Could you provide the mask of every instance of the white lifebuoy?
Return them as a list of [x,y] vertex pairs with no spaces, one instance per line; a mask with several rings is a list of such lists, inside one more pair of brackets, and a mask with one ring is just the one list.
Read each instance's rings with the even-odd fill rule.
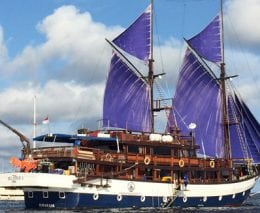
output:
[[186,203],[187,201],[187,197],[185,195],[183,198],[183,202]]
[[141,202],[144,202],[145,200],[145,196],[141,196],[140,199]]
[[144,163],[145,165],[149,165],[151,161],[150,157],[146,156],[144,159]]
[[122,196],[123,195],[119,194],[117,196],[117,201],[121,201],[122,200]]
[[180,167],[184,167],[185,164],[183,159],[180,159],[179,161],[179,165]]
[[213,168],[215,167],[215,163],[212,159],[210,162],[210,167]]
[[107,153],[106,156],[106,160],[111,161],[112,159],[112,157],[110,153]]
[[207,196],[203,197],[203,202],[206,202],[207,201],[207,197],[205,197]]
[[163,198],[163,202],[165,203],[169,200],[168,199],[165,195]]
[[233,194],[232,197],[232,199],[235,199],[236,195],[237,194]]
[[222,199],[222,196],[219,196],[219,201],[223,200]]
[[242,196],[245,196],[245,190],[242,194]]
[[93,200],[98,200],[99,196],[96,192],[94,195],[93,193]]

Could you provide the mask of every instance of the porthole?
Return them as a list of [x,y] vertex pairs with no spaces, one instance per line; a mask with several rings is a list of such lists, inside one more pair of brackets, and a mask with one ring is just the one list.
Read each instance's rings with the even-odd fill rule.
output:
[[187,196],[183,197],[183,202],[186,203],[187,201],[187,197],[185,197]]
[[122,196],[123,195],[119,194],[117,196],[117,201],[121,201],[122,200]]
[[61,199],[65,199],[65,192],[59,192],[59,198]]
[[48,191],[44,191],[43,194],[43,198],[48,198]]
[[163,202],[165,203],[169,200],[168,199],[165,195],[163,198]]
[[93,200],[98,200],[99,196],[96,192],[94,195],[93,193]]
[[30,191],[28,193],[28,198],[33,198],[33,193],[34,192]]

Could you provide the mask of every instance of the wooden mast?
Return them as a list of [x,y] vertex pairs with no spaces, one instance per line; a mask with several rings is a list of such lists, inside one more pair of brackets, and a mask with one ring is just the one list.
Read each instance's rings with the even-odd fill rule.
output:
[[154,63],[153,54],[153,3],[154,5],[153,0],[151,0],[151,15],[150,24],[151,28],[150,33],[150,55],[148,67],[149,71],[148,72],[148,82],[150,89],[150,103],[151,123],[150,121],[151,127],[151,132],[154,132],[154,115],[153,98],[153,88],[154,78],[153,61]]
[[220,79],[222,95],[222,101],[223,107],[222,105],[223,119],[223,125],[224,143],[224,155],[225,159],[229,160],[231,158],[230,147],[230,141],[229,126],[227,108],[227,102],[226,87],[225,82],[228,78],[226,75],[224,57],[224,32],[223,13],[223,0],[221,0],[221,20],[222,40],[221,45],[222,43],[222,61],[220,65]]

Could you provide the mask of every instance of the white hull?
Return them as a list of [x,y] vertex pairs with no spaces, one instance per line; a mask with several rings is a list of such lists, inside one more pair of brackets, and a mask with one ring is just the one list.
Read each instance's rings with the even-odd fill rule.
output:
[[[230,205],[241,205],[248,195],[256,182],[256,178],[247,179],[239,182],[216,184],[188,184],[186,191],[182,184],[180,190],[176,190],[177,186],[171,183],[165,183],[142,181],[110,179],[95,179],[87,182],[85,186],[72,183],[77,177],[70,175],[64,175],[41,173],[8,173],[6,174],[0,174],[1,184],[6,187],[23,187],[25,194],[25,203],[28,208],[76,208],[80,207],[84,208],[93,207],[142,207],[183,206],[187,207],[192,206],[212,206],[212,199],[218,200],[215,206]],[[71,199],[76,201],[66,206],[67,203],[60,204],[59,200],[66,200],[70,195]],[[59,195],[57,200],[50,199],[55,193]],[[128,200],[129,205],[123,203],[123,199]],[[131,204],[131,201],[138,199],[138,203],[135,201],[135,205]],[[104,200],[111,200],[115,202],[109,202],[110,206]],[[85,203],[81,201],[84,198],[89,200]]]

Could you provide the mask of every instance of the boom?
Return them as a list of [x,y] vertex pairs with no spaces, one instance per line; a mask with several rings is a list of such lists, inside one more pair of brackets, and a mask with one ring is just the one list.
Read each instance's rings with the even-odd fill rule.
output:
[[24,135],[15,129],[10,126],[6,123],[1,120],[0,119],[0,123],[4,126],[10,130],[18,136],[19,136],[19,137],[24,149],[25,154],[30,154],[30,143],[31,143],[29,139]]

